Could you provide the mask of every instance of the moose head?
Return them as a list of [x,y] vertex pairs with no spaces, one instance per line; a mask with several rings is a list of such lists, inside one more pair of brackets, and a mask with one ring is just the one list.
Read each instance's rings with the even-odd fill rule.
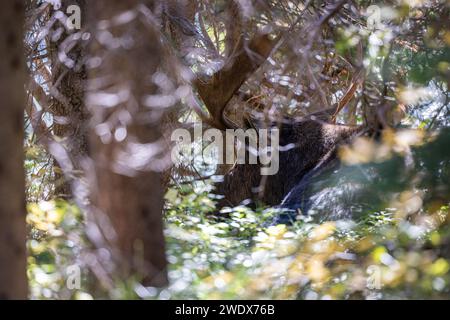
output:
[[[224,176],[222,181],[216,184],[216,193],[221,197],[217,207],[234,206],[247,202],[275,206],[297,202],[291,199],[301,197],[301,194],[292,194],[296,187],[314,173],[335,162],[339,145],[348,142],[351,137],[360,132],[362,128],[333,124],[332,120],[335,109],[328,109],[300,118],[275,117],[277,118],[256,117],[251,112],[245,114],[242,129],[255,128],[267,128],[276,127],[279,131],[279,171],[273,175],[261,175],[261,163],[252,164],[248,163],[235,164],[229,171],[221,172]],[[236,129],[238,126],[226,116],[225,110],[234,96],[244,97],[239,89],[245,81],[267,58],[276,42],[265,35],[257,35],[245,45],[241,43],[241,50],[221,69],[208,78],[199,77],[193,81],[193,85],[208,111],[209,115],[196,108],[203,122],[219,130]]]

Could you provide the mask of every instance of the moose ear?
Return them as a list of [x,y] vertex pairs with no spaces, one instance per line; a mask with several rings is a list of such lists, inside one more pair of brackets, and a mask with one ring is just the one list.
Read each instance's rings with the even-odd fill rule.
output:
[[225,124],[227,129],[239,129],[239,125],[237,124],[225,115],[222,115],[222,119],[224,123]]
[[244,117],[244,125],[245,129],[251,129],[249,128],[258,129],[258,127],[254,118],[253,120],[250,115],[248,115]]
[[263,114],[259,113],[252,112],[245,115],[244,122],[245,126],[247,129],[252,128],[256,130],[261,129],[269,128],[273,126],[273,121],[271,121],[262,116],[262,115]]

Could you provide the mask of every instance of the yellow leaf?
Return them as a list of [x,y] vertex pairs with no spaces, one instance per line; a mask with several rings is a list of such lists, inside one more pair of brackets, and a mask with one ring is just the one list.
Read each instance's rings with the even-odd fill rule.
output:
[[333,222],[326,222],[321,225],[317,226],[312,232],[310,235],[310,239],[313,241],[318,241],[323,240],[329,237],[334,233],[335,229],[335,223]]
[[440,276],[444,275],[448,272],[450,268],[449,264],[445,259],[441,258],[437,260],[426,270],[432,275],[436,276]]

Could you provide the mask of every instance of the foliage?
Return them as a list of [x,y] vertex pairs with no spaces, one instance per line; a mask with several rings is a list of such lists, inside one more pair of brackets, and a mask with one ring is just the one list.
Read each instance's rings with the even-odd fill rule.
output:
[[396,217],[392,210],[370,213],[358,222],[347,220],[317,223],[305,218],[298,221],[293,226],[279,225],[264,226],[259,217],[268,222],[277,212],[273,209],[252,211],[248,208],[238,207],[229,211],[230,219],[226,223],[206,218],[210,208],[203,203],[210,201],[207,194],[190,193],[188,203],[176,198],[168,212],[168,250],[171,263],[171,286],[159,293],[158,298],[243,299],[288,299],[415,298],[449,298],[449,270],[450,218],[448,206],[443,206],[434,212],[424,212],[413,219]]
[[[107,281],[100,286],[93,284],[99,276],[94,267],[97,256],[111,254],[93,250],[93,240],[88,238],[87,214],[70,200],[57,199],[55,186],[64,175],[75,179],[79,190],[87,183],[71,165],[64,173],[53,160],[69,151],[71,137],[58,137],[54,124],[76,124],[81,115],[62,116],[55,111],[50,85],[60,82],[57,70],[62,61],[51,61],[52,34],[45,34],[53,10],[48,2],[31,1],[26,39],[29,71],[32,75],[26,91],[30,96],[26,110],[26,134],[24,145],[26,179],[30,298],[36,299],[101,299],[105,298],[158,299],[361,299],[450,298],[450,149],[449,118],[450,40],[448,1],[419,1],[401,0],[390,3],[367,1],[350,1],[334,12],[335,2],[295,1],[258,1],[230,19],[228,15],[241,8],[232,1],[193,1],[196,13],[192,22],[175,9],[172,16],[167,15],[169,30],[158,30],[162,42],[167,48],[167,63],[184,78],[192,79],[192,89],[198,92],[200,82],[214,99],[229,90],[236,78],[240,85],[234,92],[226,116],[237,124],[242,124],[246,113],[301,116],[329,107],[340,107],[336,122],[347,125],[372,124],[370,116],[378,115],[390,128],[375,139],[363,137],[340,149],[341,164],[312,179],[308,192],[315,201],[316,216],[307,216],[299,211],[293,224],[276,224],[286,212],[282,208],[237,206],[217,212],[212,180],[206,180],[213,170],[203,162],[172,169],[164,213],[170,284],[162,289],[143,287],[136,278],[120,279],[106,275]],[[166,74],[158,73],[152,78],[163,93],[154,96],[166,104],[176,101],[169,126],[190,126],[197,118],[191,109],[219,114],[203,100],[194,105],[184,93],[188,86],[175,87]],[[271,55],[253,70],[246,65],[236,67],[235,47],[248,54],[248,46],[264,30],[274,39]],[[339,194],[343,187],[357,184],[360,189],[350,189],[357,195],[358,215],[330,219],[331,211],[339,206],[350,208]],[[374,4],[382,11],[376,28],[368,27],[366,8]],[[108,140],[130,134],[125,125],[116,128],[106,122]],[[211,78],[220,69],[237,73],[243,69],[246,77]],[[72,266],[80,267],[79,287],[69,286]],[[101,94],[109,103],[122,96]],[[81,192],[73,197],[83,205],[86,195]],[[92,65],[102,58],[87,57]],[[128,116],[126,111],[119,116],[125,123]],[[106,127],[99,125],[93,130],[98,133]],[[329,198],[319,197],[325,191]]]
[[[253,210],[242,206],[223,211],[230,217],[224,220],[213,218],[210,214],[214,207],[207,192],[197,193],[184,186],[182,195],[172,189],[168,193],[168,205],[166,219],[167,252],[170,265],[170,286],[162,290],[143,287],[133,280],[127,283],[116,282],[116,288],[108,294],[115,298],[174,299],[184,298],[191,299],[325,299],[449,298],[450,274],[450,212],[448,206],[442,206],[406,219],[395,216],[393,209],[368,214],[358,222],[347,220],[317,223],[307,218],[302,218],[290,226],[282,225],[269,225],[278,211],[272,208]],[[82,222],[79,211],[69,204],[59,201],[29,205],[28,221],[31,227],[29,274],[33,298],[72,298],[83,299],[92,297],[82,290],[68,290],[65,284],[67,277],[65,270],[79,255],[80,236],[79,231]]]
[[30,289],[30,298],[35,299],[51,299],[90,298],[89,294],[82,291],[81,283],[85,287],[85,279],[79,279],[80,285],[77,289],[69,284],[71,268],[75,268],[83,265],[82,259],[82,250],[86,245],[83,232],[83,219],[82,214],[76,206],[62,200],[53,200],[36,203],[29,203],[27,207],[28,211],[27,222],[29,231],[28,250],[28,273]]

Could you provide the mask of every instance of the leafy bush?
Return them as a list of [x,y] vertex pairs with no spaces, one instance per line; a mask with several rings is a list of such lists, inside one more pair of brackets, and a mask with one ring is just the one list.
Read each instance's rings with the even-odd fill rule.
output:
[[[281,208],[258,208],[253,210],[245,206],[224,209],[217,214],[213,195],[207,190],[187,184],[169,189],[166,195],[165,219],[170,285],[165,289],[145,288],[135,279],[117,280],[111,290],[93,289],[89,280],[92,275],[87,265],[89,245],[84,236],[85,224],[82,212],[74,205],[61,200],[29,203],[27,220],[30,232],[28,247],[30,253],[28,270],[32,298],[68,298],[81,299],[90,298],[197,299],[332,299],[449,298],[450,266],[450,219],[448,203],[448,150],[444,148],[448,140],[448,132],[444,131],[439,136],[435,136],[413,150],[414,169],[404,182],[392,189],[386,187],[389,179],[398,181],[397,176],[384,174],[383,184],[373,186],[390,201],[383,210],[368,210],[357,220],[322,221],[301,214],[292,225],[274,225],[275,217],[281,214]],[[73,264],[81,268],[80,286],[74,289],[67,285],[71,275],[67,272]],[[390,158],[374,162],[378,171],[399,163],[399,153]],[[352,162],[349,166],[357,166],[358,170],[373,170],[368,159],[362,164]],[[345,153],[346,159],[358,150],[352,145]]]

